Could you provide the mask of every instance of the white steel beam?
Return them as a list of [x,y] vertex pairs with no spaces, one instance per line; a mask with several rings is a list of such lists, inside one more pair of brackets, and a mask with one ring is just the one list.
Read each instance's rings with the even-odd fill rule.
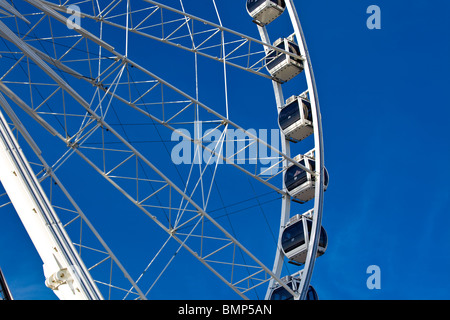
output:
[[321,229],[324,189],[324,150],[322,126],[318,95],[312,66],[305,38],[293,0],[286,0],[286,5],[300,50],[301,55],[305,57],[306,61],[304,67],[312,111],[312,117],[314,125],[314,138],[315,150],[316,172],[316,177],[313,221],[307,256],[301,281],[299,288],[300,293],[300,299],[304,300],[308,291],[317,254],[317,250]]
[[[270,277],[276,282],[280,283],[287,291],[294,295],[291,289],[285,284],[269,269],[264,265],[233,237],[218,223],[184,192],[178,187],[142,155],[119,134],[114,130],[98,115],[91,109],[89,104],[51,69],[45,63],[42,58],[25,43],[11,32],[7,27],[0,22],[0,30],[7,39],[17,45],[25,55],[31,59],[59,85],[73,97],[81,106],[85,108],[90,117],[95,120],[115,136],[137,156],[141,160],[166,182],[175,191],[186,201],[192,205],[199,213],[203,217],[209,220],[219,230],[248,256]],[[186,98],[197,105],[205,109],[228,124],[238,128],[239,126],[186,94],[180,90],[164,81],[140,66],[134,63],[125,57],[115,52],[113,48],[83,29],[75,27],[75,31],[79,33],[84,37],[93,41],[113,54],[124,63],[128,63],[155,79],[160,83],[168,87]],[[160,225],[182,245],[201,262],[240,295],[244,297],[242,292],[236,287],[225,279],[201,257],[188,246],[170,230]],[[36,0],[24,0],[64,24],[68,20],[47,6],[42,1]],[[304,168],[305,171],[311,171],[305,168],[286,155],[280,152],[270,145],[266,146],[270,148],[274,149],[287,161],[291,162],[295,165]],[[23,183],[17,182],[18,187],[26,188],[31,186],[30,182],[19,179]],[[82,153],[73,145],[69,145],[73,149],[83,157]],[[138,207],[152,217],[141,205],[135,203]],[[259,140],[258,138],[248,133],[249,137]],[[48,225],[58,225],[57,221],[56,223],[48,223]],[[45,231],[43,234],[38,236],[45,237]],[[47,252],[43,248],[43,254]],[[47,240],[49,244],[52,239]],[[31,206],[35,203],[30,202]],[[18,159],[22,159],[19,155]],[[35,178],[33,174],[31,178]]]
[[0,111],[0,180],[44,264],[43,268],[47,286],[53,289],[58,298],[68,300],[102,299],[101,295],[82,262],[71,242],[48,199],[37,180],[2,113]]
[[146,300],[145,296],[118,259],[102,238],[72,197],[55,174],[55,173],[42,156],[41,152],[39,148],[11,107],[2,94],[0,92],[0,105],[14,125],[24,138],[27,143],[32,149],[43,165],[46,171],[46,175],[51,176],[53,180],[59,187],[73,206],[81,218],[101,244],[106,252],[108,253],[108,257],[112,259],[121,270],[125,277],[136,291],[140,298],[141,299]]

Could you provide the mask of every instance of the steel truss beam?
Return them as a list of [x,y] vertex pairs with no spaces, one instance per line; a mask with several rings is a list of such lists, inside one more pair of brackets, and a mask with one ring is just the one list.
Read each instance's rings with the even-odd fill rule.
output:
[[[145,213],[203,264],[240,295],[245,298],[245,294],[251,287],[242,288],[241,284],[250,278],[256,281],[263,275],[260,285],[273,278],[294,295],[296,294],[266,267],[197,204],[193,201],[191,197],[180,189],[154,165],[106,122],[103,117],[99,116],[83,98],[66,82],[60,77],[25,43],[10,32],[5,25],[1,25],[1,30],[6,38],[18,46],[23,53],[43,70],[66,92],[70,95],[82,106],[94,125],[89,134],[94,132],[100,127],[106,129],[112,134],[137,158],[155,173],[173,190],[177,193],[199,213],[190,220],[197,221],[191,233],[195,230],[196,226],[205,219],[217,228],[230,243],[225,246],[229,247],[233,242],[233,247],[238,248],[251,259],[259,270],[249,277],[235,281],[227,279],[220,275],[212,265],[211,261],[200,255],[186,244],[188,237],[183,240],[175,230],[165,226],[140,203],[135,201],[133,197],[123,189],[87,157],[81,152],[78,144],[70,141],[44,120],[1,81],[0,90],[21,107],[49,131],[63,141],[70,148],[79,155],[113,185],[132,201],[139,209]],[[85,38],[93,41],[98,45],[112,53],[125,63],[130,64],[156,79],[161,83],[217,116],[229,124],[239,128],[238,126],[218,113],[185,94],[181,91],[160,79],[116,52],[111,47],[82,28],[74,28]],[[67,19],[55,12],[41,1],[33,0],[26,0],[30,3],[62,23],[66,23]],[[295,161],[283,154],[286,159],[298,165]],[[210,257],[211,253],[205,256]]]
[[[105,253],[118,267],[134,289],[139,298],[145,300],[145,296],[118,259],[97,231],[81,209],[64,186],[61,181],[56,175],[52,168],[46,161],[42,155],[41,151],[34,140],[23,125],[9,104],[0,92],[0,105],[11,120],[16,130],[18,130],[39,160],[42,166],[43,176],[37,179],[41,184],[46,178],[51,178],[52,180],[64,194],[73,207],[77,217],[71,221],[80,218],[87,226],[97,239],[101,245]],[[57,251],[63,251],[62,247]],[[81,246],[81,239],[78,245]],[[96,285],[90,284],[93,288]]]

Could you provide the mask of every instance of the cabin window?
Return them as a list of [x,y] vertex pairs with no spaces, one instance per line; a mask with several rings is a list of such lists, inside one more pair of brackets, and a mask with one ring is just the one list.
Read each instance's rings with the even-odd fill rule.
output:
[[305,244],[305,237],[303,227],[303,221],[300,220],[300,221],[293,224],[289,226],[283,231],[282,240],[282,245],[284,252],[288,252],[304,244]]
[[[285,182],[286,188],[290,191],[294,189],[304,183],[308,180],[307,177],[306,171],[302,169],[295,165],[293,165],[286,171],[285,176]],[[304,160],[303,160],[298,163],[304,166]]]
[[298,104],[298,100],[296,100],[281,110],[279,116],[279,123],[282,129],[286,129],[287,128],[296,122],[300,120],[300,113]]

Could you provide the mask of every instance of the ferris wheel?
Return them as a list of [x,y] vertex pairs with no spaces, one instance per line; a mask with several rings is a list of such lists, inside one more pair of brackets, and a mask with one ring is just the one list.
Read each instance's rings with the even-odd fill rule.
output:
[[[240,297],[246,299],[317,299],[317,294],[310,284],[316,258],[325,253],[328,240],[322,224],[323,198],[329,179],[324,163],[322,128],[318,97],[308,49],[293,0],[250,0],[221,8],[218,0],[205,1],[200,5],[187,0],[100,1],[25,0],[8,2],[1,0],[0,7],[1,66],[0,70],[0,179],[5,190],[0,192],[0,209],[15,208],[42,261],[45,284],[60,299],[149,299],[192,298],[199,291],[198,297]],[[231,11],[234,19],[225,22]],[[269,39],[272,31],[277,40]]]

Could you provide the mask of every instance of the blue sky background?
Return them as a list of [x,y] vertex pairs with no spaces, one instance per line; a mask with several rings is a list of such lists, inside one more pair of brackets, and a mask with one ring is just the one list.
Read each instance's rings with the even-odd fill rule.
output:
[[[326,254],[317,260],[312,282],[321,299],[449,299],[450,235],[448,228],[450,207],[448,181],[450,177],[450,148],[447,141],[449,108],[448,96],[450,64],[450,22],[448,15],[450,4],[445,0],[426,1],[422,0],[404,1],[328,1],[295,1],[311,56],[319,94],[325,140],[325,163],[330,175],[330,184],[326,193],[323,222],[328,234],[329,244]],[[54,295],[43,285],[41,262],[11,209],[1,211],[0,263],[16,299],[54,299]],[[231,7],[230,1],[218,0],[224,25],[255,37],[258,33],[246,15],[244,1],[232,1],[239,6]],[[242,126],[249,128],[275,128],[273,117],[263,113],[255,113],[249,98],[247,107],[231,109],[241,112]],[[374,4],[381,8],[381,30],[370,30],[366,27],[367,7]],[[381,290],[369,290],[366,285],[367,276],[366,270],[369,265],[378,265],[381,271]],[[203,298],[213,297],[215,289],[211,283],[211,288],[204,288]],[[244,89],[253,95],[259,94],[250,81]],[[215,97],[203,97],[207,101]]]

